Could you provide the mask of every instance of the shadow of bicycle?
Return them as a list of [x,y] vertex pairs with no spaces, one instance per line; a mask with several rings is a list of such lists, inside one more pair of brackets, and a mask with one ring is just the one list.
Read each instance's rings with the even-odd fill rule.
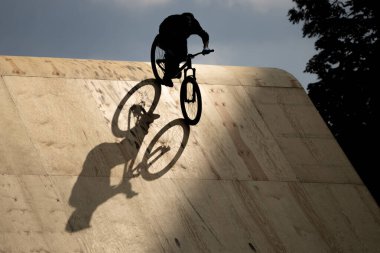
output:
[[168,172],[176,163],[181,156],[187,144],[190,133],[190,127],[186,124],[184,119],[176,119],[164,126],[155,136],[147,147],[141,162],[134,168],[132,163],[129,170],[130,175],[135,176],[141,175],[144,180],[151,181],[159,178]]
[[[125,194],[127,198],[131,198],[139,194],[132,189],[130,181],[133,177],[140,176],[147,181],[158,179],[170,170],[181,156],[187,144],[190,133],[190,129],[183,119],[176,119],[165,125],[151,140],[142,154],[142,159],[137,159],[145,138],[149,132],[151,124],[161,116],[153,113],[161,96],[161,86],[156,84],[155,79],[149,79],[141,82],[132,88],[120,102],[113,116],[111,125],[112,133],[117,137],[121,138],[121,142],[111,143],[102,143],[93,148],[86,157],[82,170],[73,187],[68,203],[75,209],[67,222],[66,231],[71,232],[79,231],[90,227],[90,222],[93,214],[98,207],[109,199],[118,194]],[[124,169],[121,182],[117,185],[111,185],[111,170],[120,165],[124,165]]]

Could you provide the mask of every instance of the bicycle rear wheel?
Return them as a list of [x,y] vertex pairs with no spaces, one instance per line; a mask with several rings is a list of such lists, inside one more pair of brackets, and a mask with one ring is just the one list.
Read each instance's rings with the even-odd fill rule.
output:
[[153,73],[156,79],[159,83],[162,83],[163,78],[165,71],[165,51],[161,48],[159,46],[159,35],[157,35],[154,40],[151,47],[151,64]]
[[202,108],[202,100],[200,90],[198,84],[194,78],[189,76],[185,78],[181,85],[180,94],[180,102],[182,113],[187,124],[192,125],[196,125],[199,121],[201,116]]

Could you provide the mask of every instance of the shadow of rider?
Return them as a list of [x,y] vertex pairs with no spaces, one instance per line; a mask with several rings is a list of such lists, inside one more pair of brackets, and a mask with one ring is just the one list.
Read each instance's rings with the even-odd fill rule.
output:
[[69,200],[69,204],[75,208],[68,221],[66,227],[66,231],[71,232],[75,232],[90,227],[91,217],[98,206],[117,194],[122,193],[126,194],[126,198],[131,198],[139,193],[132,190],[131,184],[129,181],[134,175],[125,169],[129,166],[124,166],[123,181],[118,185],[112,187],[110,178],[111,170],[118,165],[123,164],[127,165],[128,162],[135,159],[139,151],[143,141],[148,132],[151,123],[155,120],[159,118],[159,114],[147,113],[141,105],[132,105],[129,110],[129,114],[133,116],[136,120],[135,126],[127,131],[122,141],[118,143],[101,143],[90,151],[86,158],[81,172],[73,188]]

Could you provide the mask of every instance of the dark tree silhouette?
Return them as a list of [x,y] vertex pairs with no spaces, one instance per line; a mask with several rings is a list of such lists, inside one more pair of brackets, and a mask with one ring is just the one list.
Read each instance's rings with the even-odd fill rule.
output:
[[307,88],[308,94],[311,99],[349,159],[377,202],[380,203],[380,196],[377,181],[376,173],[379,168],[377,157],[377,153],[379,142],[378,133],[379,129],[376,121],[379,117],[378,110],[379,96],[375,89],[379,82],[376,77],[380,74],[379,69],[379,11],[375,0],[293,0],[297,6],[289,10],[288,15],[290,21],[294,24],[303,22],[303,37],[316,38],[315,47],[317,54],[310,59],[306,66],[305,72],[316,74],[318,78],[317,82],[309,84]]

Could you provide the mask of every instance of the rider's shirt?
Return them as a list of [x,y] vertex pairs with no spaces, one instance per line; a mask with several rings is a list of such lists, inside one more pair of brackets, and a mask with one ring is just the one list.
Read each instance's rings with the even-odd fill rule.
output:
[[191,35],[198,35],[202,38],[203,44],[208,43],[209,37],[208,33],[201,27],[199,23],[191,14],[189,15],[182,14],[180,15],[172,15],[167,17],[160,25],[159,29],[159,33],[162,39],[162,42],[166,44],[165,42],[178,42],[186,40]]

